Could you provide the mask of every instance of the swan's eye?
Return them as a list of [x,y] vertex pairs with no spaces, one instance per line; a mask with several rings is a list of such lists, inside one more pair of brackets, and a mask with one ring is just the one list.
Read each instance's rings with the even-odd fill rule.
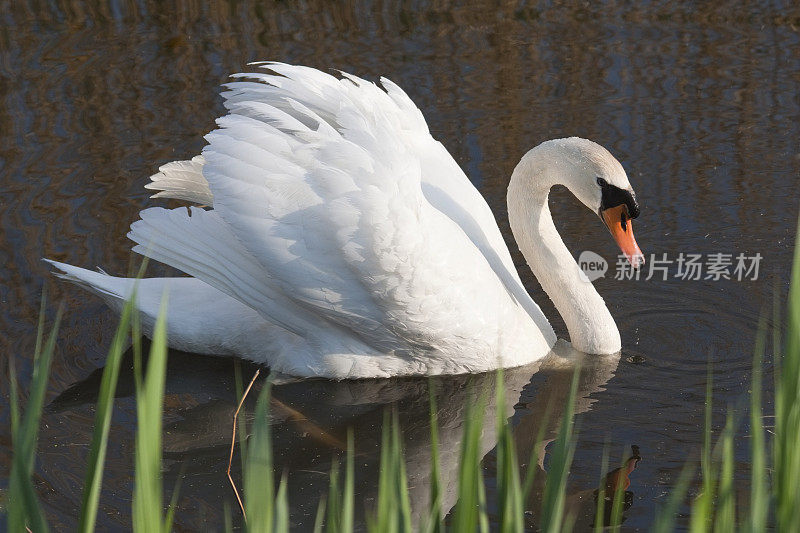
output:
[[597,180],[596,180],[599,186],[603,187],[607,185],[607,181],[604,179],[600,177],[597,177]]

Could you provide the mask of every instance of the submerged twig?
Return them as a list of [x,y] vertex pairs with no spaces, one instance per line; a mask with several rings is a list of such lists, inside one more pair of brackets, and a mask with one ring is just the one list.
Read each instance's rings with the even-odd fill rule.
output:
[[260,373],[260,368],[255,373],[245,391],[238,405],[233,417],[233,425],[232,436],[229,459],[227,470],[227,475],[235,494],[243,515],[244,519],[246,523],[246,513],[239,492],[231,475],[231,470],[232,462],[236,439],[236,434],[238,422],[238,416],[244,402],[256,379]]
[[[326,431],[312,422],[301,412],[274,398],[270,398],[271,407],[283,413],[293,423],[297,425],[311,437],[340,451],[347,451],[347,445],[334,435]],[[235,494],[245,521],[247,520],[244,505],[237,487],[231,475],[232,462],[236,441],[238,421],[238,417],[247,396],[260,373],[260,368],[255,373],[244,392],[233,416],[233,424],[232,435],[227,472],[227,476]]]

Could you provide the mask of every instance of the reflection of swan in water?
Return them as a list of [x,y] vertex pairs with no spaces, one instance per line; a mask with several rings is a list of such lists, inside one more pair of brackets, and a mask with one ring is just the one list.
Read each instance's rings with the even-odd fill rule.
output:
[[[513,435],[520,463],[526,463],[533,452],[538,461],[534,468],[543,468],[547,444],[552,441],[558,432],[576,364],[581,365],[575,404],[575,414],[588,411],[594,401],[590,396],[599,391],[612,377],[619,361],[619,354],[604,356],[587,355],[575,350],[565,341],[558,341],[548,356],[538,365],[505,370],[505,416],[511,419]],[[481,455],[485,457],[497,444],[496,421],[498,415],[495,397],[496,376],[492,372],[473,377],[471,384],[473,390],[468,395],[469,386],[463,388],[463,394],[441,393],[437,391],[438,412],[440,431],[440,458],[443,493],[443,509],[450,509],[456,504],[459,458],[465,401],[477,395],[484,395],[488,399],[481,438]],[[429,498],[429,439],[421,446],[412,447],[406,435],[406,452],[411,497],[417,508],[424,508]],[[526,508],[532,510],[534,516],[539,516],[541,492],[545,476],[537,474],[531,501],[526,502]],[[493,459],[483,461],[486,474],[493,477],[495,465]],[[437,386],[443,386],[449,379],[437,381]],[[536,443],[536,438],[540,433],[543,440]]]
[[[273,386],[273,446],[276,468],[289,472],[289,500],[294,529],[311,529],[319,498],[328,491],[328,473],[332,458],[340,454],[336,443],[345,440],[348,426],[353,428],[356,450],[356,513],[375,507],[381,427],[386,406],[394,405],[401,421],[410,497],[415,518],[428,503],[430,475],[429,382],[428,378],[398,378],[394,379],[333,382],[325,380],[291,382]],[[230,439],[230,424],[236,404],[230,371],[231,361],[217,358],[199,359],[211,367],[204,373],[196,355],[170,354],[164,445],[168,481],[185,468],[182,500],[209,513],[219,513],[220,500],[232,496],[223,476]],[[526,462],[532,450],[543,464],[546,444],[556,436],[576,362],[581,364],[575,413],[587,411],[594,400],[590,396],[601,389],[613,375],[620,356],[588,356],[572,350],[567,343],[559,342],[548,357],[532,366],[505,370],[505,416],[510,417],[521,464]],[[496,445],[495,373],[470,376],[448,376],[434,379],[440,431],[440,461],[445,511],[456,505],[456,480],[466,404],[483,394],[488,400],[481,437],[481,452],[485,457]],[[53,404],[62,410],[89,400],[96,387],[91,378],[62,394]],[[525,503],[538,517],[541,490],[533,489],[533,501]],[[493,459],[486,459],[484,466],[488,477],[492,477]],[[251,412],[258,390],[249,395],[247,406]],[[131,393],[123,376],[120,390],[122,395]],[[542,442],[535,442],[541,424],[545,424]],[[253,367],[244,368],[245,379],[252,374]],[[545,476],[536,474],[540,483]],[[543,417],[549,406],[550,416]]]

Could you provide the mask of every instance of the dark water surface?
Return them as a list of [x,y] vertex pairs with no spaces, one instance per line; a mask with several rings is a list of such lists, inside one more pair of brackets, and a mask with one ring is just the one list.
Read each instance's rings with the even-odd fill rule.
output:
[[[249,61],[269,59],[344,70],[372,79],[384,74],[402,86],[423,111],[434,135],[444,143],[491,204],[529,289],[563,338],[567,331],[510,240],[504,194],[511,171],[523,153],[543,140],[572,134],[590,138],[609,148],[623,162],[643,206],[635,230],[642,250],[675,260],[682,253],[763,255],[757,280],[681,280],[671,264],[668,279],[614,280],[614,244],[595,217],[563,190],[554,193],[550,205],[565,241],[574,254],[590,249],[611,260],[611,274],[595,283],[621,328],[623,356],[586,361],[575,418],[580,431],[568,494],[581,528],[587,528],[586,503],[601,474],[602,450],[607,446],[614,463],[635,443],[643,459],[631,477],[632,505],[626,512],[625,528],[647,529],[687,460],[696,457],[701,442],[707,363],[713,361],[716,432],[729,405],[740,406],[749,388],[752,347],[758,318],[776,290],[785,295],[798,210],[797,190],[800,165],[800,13],[787,1],[755,7],[722,2],[702,8],[676,2],[541,3],[529,7],[517,2],[280,2],[180,3],[180,9],[145,0],[89,7],[76,2],[0,2],[0,264],[0,392],[0,478],[7,479],[10,459],[7,358],[14,355],[23,384],[29,379],[40,293],[47,288],[52,319],[56,302],[65,302],[66,314],[55,358],[39,446],[35,483],[55,530],[75,528],[98,379],[117,319],[95,297],[51,278],[41,256],[124,275],[131,262],[126,230],[141,208],[157,204],[142,187],[160,164],[198,154],[215,117],[223,113],[218,86]],[[375,497],[376,453],[384,407],[397,404],[404,427],[414,502],[427,498],[427,380],[404,379],[345,383],[310,381],[276,387],[273,413],[276,462],[289,470],[294,523],[298,530],[310,527],[331,461],[349,426],[355,427],[359,497],[371,506]],[[183,472],[176,530],[220,529],[225,501],[238,514],[225,476],[231,416],[235,408],[234,361],[174,353],[170,359],[165,412],[165,477],[168,490]],[[98,525],[105,531],[129,528],[135,410],[129,371],[123,373],[112,429]],[[518,448],[543,456],[546,443],[534,443],[546,404],[563,405],[570,370],[521,368],[507,374],[507,414],[513,417]],[[462,377],[438,381],[445,482],[453,480],[468,380]],[[489,485],[493,474],[493,429],[487,427],[482,440]],[[748,478],[746,426],[742,424],[737,479]],[[479,375],[471,387],[492,394],[495,378]],[[242,363],[242,374],[247,380],[255,368]],[[152,265],[149,274],[158,275],[165,268]]]

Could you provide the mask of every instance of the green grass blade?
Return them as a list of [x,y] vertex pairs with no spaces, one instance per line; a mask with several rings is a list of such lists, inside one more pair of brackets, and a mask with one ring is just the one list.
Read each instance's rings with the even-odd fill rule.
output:
[[782,338],[783,332],[780,326],[782,322],[781,319],[782,292],[780,290],[778,282],[776,280],[772,309],[772,322],[773,362],[775,370],[774,376],[775,382],[774,381],[775,390],[777,390],[777,382],[780,372],[781,357],[779,356],[782,352]]
[[800,484],[797,479],[800,475],[800,409],[800,243],[796,242],[787,310],[788,323],[785,337],[783,357],[780,361],[780,371],[776,381],[775,406],[775,437],[773,441],[774,474],[777,526],[780,531],[800,531]]
[[10,426],[12,443],[16,441],[19,425],[19,398],[18,383],[15,363],[13,354],[9,354],[8,366],[9,372],[9,391],[10,413]]
[[326,499],[323,495],[320,499],[317,510],[313,529],[313,533],[322,533],[325,514],[326,508]]
[[609,460],[609,444],[607,439],[603,451],[600,474],[600,483],[597,492],[594,532],[599,533],[604,530],[606,487],[605,477],[608,470]]
[[538,462],[537,452],[539,444],[543,442],[545,434],[550,418],[552,410],[552,405],[549,401],[545,406],[545,411],[538,428],[535,440],[536,445],[532,447],[530,455],[528,459],[527,469],[522,487],[523,494],[522,497],[523,502],[528,502],[531,494],[536,477]]
[[485,488],[482,469],[478,469],[478,508],[479,530],[482,533],[489,533],[489,523],[487,511]]
[[[395,512],[396,501],[391,493],[393,485],[392,480],[395,474],[390,471],[393,465],[389,458],[390,452],[390,430],[389,413],[385,410],[383,419],[379,465],[378,494],[377,506],[374,519],[370,525],[370,531],[383,532],[390,533],[397,530],[393,519]],[[329,493],[329,501],[333,494]],[[327,505],[330,506],[330,500]]]
[[[51,364],[55,348],[55,343],[64,308],[59,307],[51,332],[43,346],[43,313],[40,317],[30,389],[24,412],[20,418],[18,404],[11,409],[17,411],[13,443],[13,455],[9,483],[8,519],[7,524],[10,531],[25,531],[26,526],[37,533],[48,531],[48,527],[32,482],[39,429]],[[13,389],[12,405],[18,403],[17,391]],[[16,389],[16,383],[12,386]]]
[[580,368],[576,367],[574,372],[561,426],[554,447],[547,476],[542,503],[541,522],[541,530],[547,533],[559,533],[562,529],[564,514],[567,476],[571,464],[574,451],[573,434],[573,415]]
[[[622,522],[622,515],[624,506],[625,488],[622,483],[615,482],[615,489],[612,498],[611,512],[609,518],[609,522],[613,528],[618,529]],[[620,476],[626,467],[626,459],[623,451],[622,458],[617,476]]]
[[399,508],[398,512],[399,524],[398,530],[405,533],[411,533],[414,526],[411,520],[411,509],[404,456],[400,432],[400,425],[398,412],[394,411],[392,430],[392,457],[395,464],[393,469],[396,473],[395,488],[399,503]]
[[290,523],[289,516],[288,495],[287,497],[288,485],[287,476],[284,472],[280,482],[276,497],[275,506],[275,524],[272,531],[275,533],[288,533]]
[[693,503],[689,530],[693,533],[701,533],[709,530],[712,524],[713,512],[713,504],[717,477],[712,458],[711,430],[712,422],[713,394],[713,369],[709,358],[707,374],[705,410],[704,415],[704,426],[703,445],[701,457],[702,492]]
[[[22,446],[26,446],[27,458],[32,468],[34,460],[35,446],[42,414],[50,367],[55,349],[57,335],[63,313],[63,307],[59,307],[53,326],[44,346],[37,352],[31,381],[30,392],[25,411],[18,428]],[[37,340],[37,347],[41,342]]]
[[177,506],[179,496],[183,478],[185,471],[185,463],[181,468],[181,469],[174,487],[173,488],[172,495],[170,501],[164,521],[164,531],[171,531],[174,520],[174,517]]
[[761,399],[763,354],[765,349],[766,323],[762,316],[757,336],[754,350],[750,406],[751,446],[751,478],[750,505],[748,521],[749,529],[753,533],[767,529],[768,506],[769,506],[766,481],[767,463],[766,450],[762,417]]
[[43,288],[42,295],[40,302],[39,317],[38,316],[37,331],[34,352],[34,361],[38,360],[42,350],[42,345],[44,337],[45,318],[46,302],[46,288]]
[[275,515],[274,478],[272,458],[271,435],[271,429],[269,419],[269,406],[271,387],[271,382],[268,380],[259,395],[256,406],[251,439],[247,452],[246,466],[244,472],[244,497],[247,525],[247,530],[253,532],[269,532],[274,524]]
[[232,533],[233,529],[233,525],[232,516],[231,512],[230,507],[227,502],[223,506],[223,521],[224,529],[225,533]]
[[467,406],[464,423],[464,432],[462,437],[458,485],[458,498],[456,507],[454,511],[452,524],[454,531],[474,531],[480,527],[481,501],[482,478],[481,473],[480,438],[482,430],[485,399],[481,398]]
[[[135,531],[149,532],[164,531],[165,523],[163,515],[163,495],[161,471],[162,429],[163,402],[166,377],[167,344],[166,337],[166,306],[167,299],[166,294],[162,299],[159,315],[154,328],[150,353],[145,377],[138,375],[136,400],[138,417],[135,450],[135,485],[132,505],[133,509],[133,527]],[[137,366],[141,371],[141,360]]]
[[143,380],[143,372],[142,364],[143,358],[141,324],[141,318],[139,313],[133,313],[131,320],[131,330],[132,346],[134,365],[134,385],[137,392],[142,391],[144,387]]
[[388,412],[385,413],[383,422],[377,509],[369,524],[369,530],[383,533],[410,532],[419,525],[412,524],[406,472],[400,433],[399,418],[395,410],[390,420]]
[[694,476],[694,468],[688,461],[684,466],[668,498],[665,506],[656,514],[656,518],[653,529],[653,533],[669,533],[675,530],[676,526],[675,524],[679,506],[687,494],[691,481]]
[[442,491],[441,482],[439,448],[439,436],[437,407],[435,395],[435,382],[433,378],[429,378],[429,417],[431,441],[431,478],[429,509],[427,522],[421,530],[430,533],[443,533],[444,529],[444,525],[441,506]]
[[501,367],[496,374],[495,400],[497,419],[497,432],[498,442],[496,447],[497,467],[496,481],[497,489],[497,504],[499,523],[499,531],[503,533],[521,533],[524,529],[524,510],[522,500],[522,491],[519,474],[518,460],[511,431],[505,415],[505,388],[504,373]]
[[347,452],[345,472],[344,491],[342,498],[342,508],[340,525],[342,531],[349,532],[353,531],[354,527],[354,439],[352,429],[348,429]]
[[[135,390],[139,391],[143,389],[142,376],[143,371],[141,364],[143,359],[141,318],[140,313],[134,312],[131,317],[131,333],[132,349],[134,357],[134,376]],[[147,263],[148,259],[145,257],[138,272],[137,279],[142,279]],[[133,272],[133,261],[129,265],[129,272]]]
[[340,526],[341,510],[342,506],[341,501],[341,495],[339,491],[339,466],[338,459],[334,459],[332,463],[329,478],[329,484],[326,529],[328,533],[339,533],[342,531]]
[[734,469],[734,421],[733,412],[729,409],[722,437],[722,465],[719,483],[719,493],[715,515],[715,531],[723,532],[734,531],[736,523],[735,506]]
[[114,397],[120,371],[120,367],[130,326],[130,319],[136,297],[134,292],[132,299],[125,304],[122,311],[120,321],[110,347],[100,386],[93,433],[89,451],[88,465],[84,483],[84,487],[78,527],[79,531],[88,533],[95,530],[95,526],[103,475],[103,467],[105,459],[113,406]]

